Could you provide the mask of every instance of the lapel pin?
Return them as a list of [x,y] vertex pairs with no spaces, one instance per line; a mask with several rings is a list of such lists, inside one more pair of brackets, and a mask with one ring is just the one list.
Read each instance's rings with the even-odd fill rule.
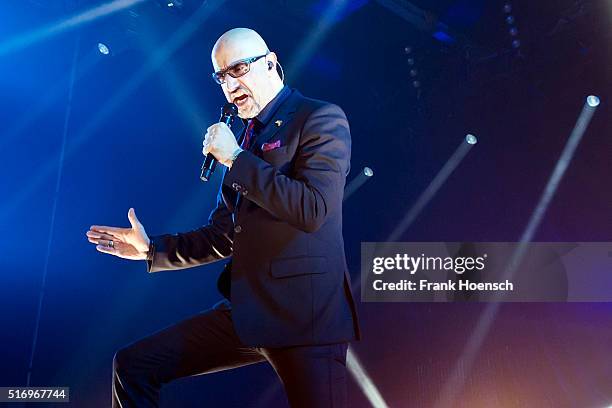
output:
[[280,127],[283,123],[283,121],[281,120],[276,120],[275,123],[277,127]]

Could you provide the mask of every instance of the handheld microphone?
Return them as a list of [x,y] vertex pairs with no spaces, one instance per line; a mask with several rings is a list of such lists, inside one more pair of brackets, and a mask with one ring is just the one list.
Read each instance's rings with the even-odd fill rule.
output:
[[[234,119],[238,113],[238,108],[234,103],[228,102],[221,109],[221,115],[219,121],[225,123],[230,129]],[[206,156],[202,165],[200,179],[205,182],[209,180],[217,165],[217,161],[211,153],[206,155]]]

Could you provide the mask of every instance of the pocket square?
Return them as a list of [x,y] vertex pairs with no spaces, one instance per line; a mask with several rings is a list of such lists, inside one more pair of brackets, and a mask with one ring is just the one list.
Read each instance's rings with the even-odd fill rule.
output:
[[273,150],[280,147],[281,146],[281,142],[282,141],[278,140],[272,143],[263,143],[261,147],[262,151],[265,152]]

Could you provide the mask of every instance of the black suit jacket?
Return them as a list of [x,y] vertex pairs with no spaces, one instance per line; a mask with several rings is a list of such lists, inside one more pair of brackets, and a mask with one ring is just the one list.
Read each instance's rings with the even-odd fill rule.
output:
[[[226,268],[220,279],[231,283],[231,293],[223,293],[227,297],[231,296],[232,317],[237,334],[244,343],[251,346],[274,347],[333,343],[360,338],[359,329],[345,257],[342,230],[342,202],[346,176],[349,170],[351,140],[348,122],[344,113],[338,106],[302,96],[298,91],[293,90],[255,140],[255,146],[239,155],[230,170],[226,169],[217,200],[217,206],[210,215],[208,225],[186,233],[152,237],[154,251],[148,265],[150,272],[191,267],[232,257],[231,268]],[[263,143],[277,144],[281,146],[267,152],[260,149]]]

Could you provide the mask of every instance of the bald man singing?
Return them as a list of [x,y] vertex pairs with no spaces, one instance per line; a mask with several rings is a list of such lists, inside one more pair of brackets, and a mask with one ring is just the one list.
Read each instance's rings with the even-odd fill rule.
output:
[[224,370],[265,361],[271,364],[283,384],[291,407],[346,407],[346,356],[348,343],[360,336],[345,258],[342,231],[342,202],[346,176],[349,170],[351,139],[346,115],[338,106],[302,96],[297,90],[285,86],[277,68],[277,57],[254,30],[239,28],[223,33],[212,49],[213,78],[221,87],[227,100],[234,103],[245,126],[238,140],[225,123],[216,123],[208,128],[203,141],[203,155],[212,154],[223,166],[223,181],[207,225],[188,232],[148,237],[133,208],[127,212],[131,228],[92,226],[87,235],[98,251],[127,259],[146,260],[149,272],[187,268],[228,259],[216,285],[224,298],[210,309],[128,345],[117,352],[113,362],[112,407],[157,407],[162,385],[179,378]]

